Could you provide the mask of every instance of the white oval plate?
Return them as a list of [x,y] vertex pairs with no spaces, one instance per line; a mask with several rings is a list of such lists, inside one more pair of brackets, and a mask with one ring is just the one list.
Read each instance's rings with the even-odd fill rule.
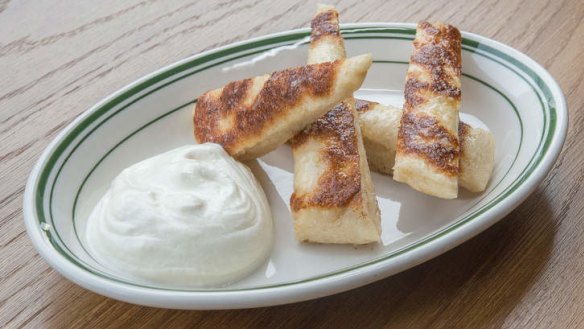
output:
[[[560,151],[566,134],[567,110],[562,92],[551,76],[539,65],[518,51],[489,39],[463,32],[463,93],[462,118],[471,121],[476,117],[491,129],[496,139],[495,169],[487,190],[479,194],[462,193],[457,200],[446,201],[422,195],[386,176],[373,175],[382,217],[383,235],[380,245],[363,247],[299,244],[294,239],[288,203],[292,188],[293,163],[290,150],[286,145],[250,164],[267,193],[275,218],[275,245],[268,261],[252,275],[227,287],[197,290],[171,289],[127,278],[95,262],[84,249],[84,230],[88,214],[114,177],[124,168],[135,162],[193,141],[191,123],[191,111],[197,96],[207,90],[219,87],[231,81],[306,63],[309,29],[300,29],[249,40],[197,55],[166,67],[143,78],[113,94],[83,114],[61,132],[45,151],[34,168],[27,184],[24,201],[24,215],[29,236],[40,254],[57,270],[76,283],[97,293],[128,302],[158,307],[188,309],[220,309],[265,306],[311,299],[351,289],[397,273],[445,252],[487,228],[512,210],[531,193],[552,166]],[[376,24],[344,24],[343,31],[349,56],[369,52],[373,54],[374,63],[357,97],[401,106],[403,85],[415,27],[411,24]]]

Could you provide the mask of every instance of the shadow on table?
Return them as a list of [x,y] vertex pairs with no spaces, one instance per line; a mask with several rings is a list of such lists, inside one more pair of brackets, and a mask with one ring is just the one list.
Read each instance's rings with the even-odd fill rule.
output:
[[79,294],[79,305],[63,305],[59,296],[55,296],[54,301],[49,307],[71,309],[48,320],[49,327],[60,327],[91,322],[123,328],[136,327],[217,327],[240,328],[244,327],[279,328],[357,327],[364,328],[383,326],[387,328],[449,327],[461,327],[480,328],[489,326],[500,326],[538,279],[548,260],[554,244],[555,220],[545,195],[537,191],[514,211],[499,223],[460,246],[432,260],[404,272],[361,288],[340,294],[306,302],[266,308],[224,311],[177,311],[142,307],[119,302],[84,291],[77,286],[72,289],[73,293]]

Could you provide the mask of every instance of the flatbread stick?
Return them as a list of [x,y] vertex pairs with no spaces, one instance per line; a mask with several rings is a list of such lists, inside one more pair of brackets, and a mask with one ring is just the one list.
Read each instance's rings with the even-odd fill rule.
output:
[[207,92],[199,97],[193,113],[194,135],[198,143],[210,142],[220,144],[230,155],[239,160],[247,160],[259,157],[273,150],[330,110],[334,105],[351,96],[354,91],[360,87],[372,62],[370,55],[362,55],[351,58],[287,69],[258,77],[231,82],[224,87]]
[[[296,240],[323,243],[352,244],[365,244],[379,241],[380,234],[380,216],[363,145],[357,114],[354,108],[354,99],[351,97],[338,104],[327,113],[291,140],[294,159],[294,192],[291,198],[291,208],[294,222]],[[344,42],[340,34],[337,11],[331,6],[319,5],[317,12],[312,21],[311,43],[308,58],[309,63],[326,62],[345,58]]]
[[[384,105],[374,102],[356,99],[356,108],[359,115],[359,121],[369,166],[372,171],[392,176],[395,157],[399,124],[402,114],[402,109],[394,106]],[[458,183],[460,187],[472,192],[480,192],[484,191],[488,183],[494,167],[494,159],[495,143],[491,132],[478,128],[474,128],[460,120],[458,130],[459,142],[460,146]]]
[[459,157],[460,150],[458,138],[458,119],[461,95],[461,34],[454,26],[422,22],[418,24],[414,43],[414,51],[411,57],[406,79],[404,108],[399,127],[393,178],[397,181],[402,182],[421,192],[441,198],[452,199],[457,197],[458,189]]

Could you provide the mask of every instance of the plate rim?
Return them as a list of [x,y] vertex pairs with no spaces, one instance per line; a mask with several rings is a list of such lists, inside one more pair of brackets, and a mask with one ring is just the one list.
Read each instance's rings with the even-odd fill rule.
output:
[[[544,68],[526,55],[513,48],[493,40],[472,33],[462,32],[464,38],[489,46],[503,52],[529,68],[542,77],[543,82],[550,90],[555,101],[556,128],[552,135],[548,151],[524,182],[492,209],[453,229],[440,238],[428,242],[403,254],[371,264],[314,280],[265,288],[259,287],[248,290],[196,291],[157,290],[149,288],[134,287],[98,277],[77,267],[64,259],[58,251],[51,249],[61,257],[54,258],[45,248],[46,245],[34,210],[36,190],[40,172],[56,148],[79,123],[109,102],[138,86],[142,83],[191,61],[211,55],[221,58],[220,53],[230,49],[280,37],[309,32],[309,28],[301,28],[270,34],[233,43],[197,54],[163,67],[119,89],[81,114],[57,135],[44,151],[34,167],[27,182],[23,200],[24,217],[28,234],[35,248],[52,267],[71,280],[95,292],[118,299],[143,305],[193,309],[235,308],[273,305],[315,298],[351,289],[391,275],[416,265],[434,257],[456,246],[479,233],[499,220],[519,204],[538,186],[552,166],[559,155],[567,132],[568,116],[565,98],[558,84]],[[415,28],[415,24],[407,23],[354,23],[342,25],[343,30],[375,28],[400,28],[411,33]],[[256,295],[252,300],[240,300],[247,295]]]

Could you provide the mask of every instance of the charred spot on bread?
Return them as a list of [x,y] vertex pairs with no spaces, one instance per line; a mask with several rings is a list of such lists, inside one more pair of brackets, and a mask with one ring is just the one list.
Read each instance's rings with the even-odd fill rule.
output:
[[358,99],[355,99],[355,107],[356,111],[361,112],[366,112],[370,110],[374,107],[380,103],[375,102]]
[[346,102],[341,102],[324,116],[320,118],[313,124],[295,137],[292,141],[292,148],[298,148],[310,138],[317,138],[323,145],[319,155],[326,167],[317,184],[318,188],[307,194],[293,194],[291,198],[291,207],[295,212],[307,207],[345,207],[351,204],[359,204],[361,200],[361,184],[360,159],[354,113]]
[[402,116],[398,133],[398,142],[397,147],[400,152],[404,154],[412,154],[422,158],[438,170],[449,176],[454,176],[458,175],[459,169],[458,157],[460,151],[457,137],[453,135],[434,118],[424,113],[413,113],[406,110]]
[[450,25],[433,25],[427,22],[421,22],[418,26],[421,36],[415,38],[414,45],[414,52],[410,58],[410,64],[414,64],[422,67],[429,73],[431,83],[419,81],[414,74],[408,74],[405,93],[412,100],[412,104],[416,104],[420,101],[414,92],[424,89],[429,90],[437,94],[445,96],[459,100],[461,96],[461,91],[458,85],[453,84],[452,77],[459,77],[461,73],[461,35],[457,28]]
[[[210,91],[199,97],[193,117],[195,130],[195,138],[199,143],[210,142],[221,144],[230,153],[239,141],[249,137],[261,134],[264,128],[274,121],[284,119],[292,107],[296,105],[305,97],[322,97],[331,94],[340,61],[335,61],[310,65],[274,72],[263,85],[259,92],[252,101],[246,101],[248,97],[255,97],[248,94],[253,84],[253,79],[248,79],[231,82],[224,87],[220,94],[216,91]],[[232,124],[226,129],[221,123],[226,120]]]
[[228,132],[219,138],[218,130],[222,130],[220,126],[221,119],[225,120],[226,116],[231,116],[235,113],[245,111],[242,105],[247,95],[249,89],[253,83],[252,79],[243,79],[245,80],[234,81],[227,84],[218,97],[211,92],[207,92],[198,98],[193,118],[195,128],[195,137],[197,141],[201,143],[206,142],[218,143],[226,145],[231,144],[236,135]]
[[328,36],[339,37],[340,35],[338,24],[338,18],[339,16],[336,10],[331,9],[322,12],[318,14],[312,19],[311,24],[311,43],[318,41],[321,37]]

